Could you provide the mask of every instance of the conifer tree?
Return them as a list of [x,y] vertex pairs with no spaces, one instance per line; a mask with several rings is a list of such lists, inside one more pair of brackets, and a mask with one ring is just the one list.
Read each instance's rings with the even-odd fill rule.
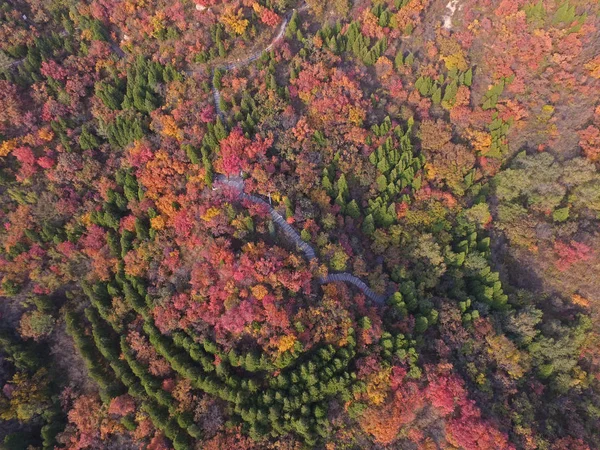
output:
[[360,210],[356,201],[353,198],[348,204],[345,211],[349,216],[355,219],[356,219],[361,216]]
[[370,214],[366,216],[364,222],[363,220],[362,231],[367,235],[371,235],[375,230],[375,226],[374,219],[372,214]]

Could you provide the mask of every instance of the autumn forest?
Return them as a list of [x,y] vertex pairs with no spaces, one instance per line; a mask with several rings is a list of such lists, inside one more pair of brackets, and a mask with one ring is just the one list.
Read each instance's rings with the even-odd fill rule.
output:
[[0,450],[305,450],[436,450],[600,450],[600,1],[587,0],[0,0]]

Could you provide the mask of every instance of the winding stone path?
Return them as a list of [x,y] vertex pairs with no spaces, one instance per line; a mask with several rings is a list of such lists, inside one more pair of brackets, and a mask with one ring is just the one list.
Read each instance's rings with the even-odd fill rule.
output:
[[[221,97],[220,91],[213,84],[212,89],[213,98],[215,103],[215,108],[218,114],[225,123],[225,114],[220,105]],[[214,77],[214,73],[213,71],[213,75]]]
[[[215,180],[215,186],[212,190],[218,190],[220,185],[224,185],[229,187],[235,191],[240,199],[244,199],[256,204],[264,205],[268,210],[273,222],[278,225],[284,235],[301,251],[309,262],[317,259],[315,250],[312,246],[303,240],[298,232],[287,222],[283,216],[279,213],[264,199],[255,195],[244,193],[244,180],[240,177],[228,178],[223,175],[218,175]],[[359,278],[349,273],[333,273],[319,279],[319,284],[338,283],[348,283],[353,285],[360,290],[372,301],[381,305],[385,304],[387,297],[376,293],[364,282]]]
[[385,304],[387,297],[376,293],[370,288],[360,279],[352,274],[346,273],[334,273],[320,279],[320,284],[335,283],[340,282],[344,283],[348,283],[353,285],[360,290],[370,299],[374,302],[380,304]]
[[293,241],[297,248],[304,253],[305,257],[309,262],[317,258],[314,250],[308,243],[304,241],[295,229],[286,221],[282,215],[272,208],[270,204],[263,199],[254,195],[250,195],[243,193],[242,197],[256,203],[265,205],[269,210],[272,220],[279,226],[286,237]]

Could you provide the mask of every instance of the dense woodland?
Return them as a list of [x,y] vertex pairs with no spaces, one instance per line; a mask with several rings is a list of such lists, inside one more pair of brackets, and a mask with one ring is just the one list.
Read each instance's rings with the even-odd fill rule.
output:
[[600,2],[583,0],[223,0],[3,0],[0,5],[0,446],[8,450],[45,449],[344,449],[587,450],[600,448]]

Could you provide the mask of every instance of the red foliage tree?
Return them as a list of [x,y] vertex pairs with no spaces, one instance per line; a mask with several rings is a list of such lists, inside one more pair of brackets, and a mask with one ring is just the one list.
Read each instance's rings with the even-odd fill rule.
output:
[[0,80],[0,133],[4,133],[8,131],[13,127],[17,127],[21,123],[22,115],[22,108],[21,101],[19,97],[16,85],[8,81]]
[[148,450],[169,450],[172,448],[171,447],[168,442],[164,435],[161,433],[156,433],[149,443],[147,447],[145,448]]
[[229,176],[237,176],[242,171],[250,171],[250,164],[264,157],[267,149],[272,143],[272,139],[263,139],[257,136],[253,142],[244,136],[243,132],[240,127],[236,127],[231,132],[228,137],[222,140],[220,144],[221,153],[220,164],[220,168],[223,173]]
[[422,392],[416,383],[409,381],[405,381],[406,371],[398,366],[392,369],[390,380],[393,393],[390,399],[381,407],[372,407],[366,410],[361,417],[359,422],[363,430],[373,435],[376,441],[387,446],[397,439],[399,432],[403,426],[414,421],[418,412],[422,409],[425,404],[425,398]]
[[263,8],[260,14],[260,18],[263,23],[271,27],[275,27],[280,21],[280,17],[276,13],[271,10],[267,8]]
[[136,408],[135,401],[129,394],[125,394],[120,396],[113,398],[110,403],[108,410],[109,414],[114,414],[120,416],[124,416],[134,412]]
[[17,179],[20,181],[24,180],[30,177],[35,174],[37,170],[36,164],[36,159],[34,154],[31,148],[24,146],[16,148],[12,151],[12,155],[21,163],[20,169],[17,175]]
[[69,423],[73,425],[74,430],[67,434],[68,448],[74,450],[89,448],[93,448],[99,444],[101,422],[103,417],[101,402],[97,396],[87,395],[83,395],[75,399],[71,409],[68,414]]
[[559,271],[565,271],[578,262],[590,260],[592,256],[593,249],[585,244],[580,242],[572,241],[569,244],[562,241],[556,241],[554,245],[554,251],[558,258],[555,264]]
[[585,129],[579,132],[580,140],[579,144],[583,151],[586,157],[593,161],[597,161],[600,157],[600,129],[592,125],[590,125]]

